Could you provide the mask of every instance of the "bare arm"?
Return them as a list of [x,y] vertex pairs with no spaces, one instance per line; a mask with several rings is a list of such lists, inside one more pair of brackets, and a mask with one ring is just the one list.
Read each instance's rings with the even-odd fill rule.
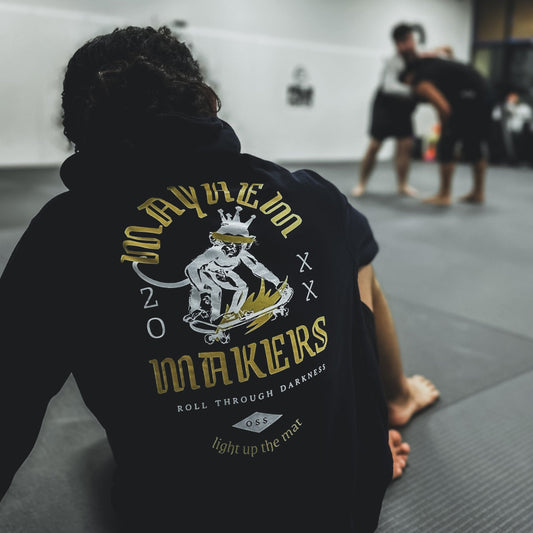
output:
[[434,57],[446,57],[450,59],[454,58],[454,53],[452,47],[448,45],[444,45],[431,50],[419,53],[419,57],[423,58]]
[[367,265],[360,269],[358,275],[358,283],[361,301],[367,305],[374,313],[377,348],[379,356],[379,369],[385,392],[387,398],[394,398],[400,394],[405,383],[405,378],[403,370],[400,347],[391,311],[382,289],[374,273],[372,265]]
[[441,91],[437,89],[434,84],[428,81],[421,81],[413,88],[416,95],[423,98],[432,104],[436,109],[440,117],[442,122],[446,122],[450,116],[452,110],[450,104]]

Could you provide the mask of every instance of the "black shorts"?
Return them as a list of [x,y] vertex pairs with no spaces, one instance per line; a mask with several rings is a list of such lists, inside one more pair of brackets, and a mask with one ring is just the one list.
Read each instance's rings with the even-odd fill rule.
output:
[[416,106],[415,100],[405,97],[388,95],[378,89],[373,101],[370,134],[376,140],[381,141],[389,137],[399,138],[412,137],[413,135],[412,114]]
[[454,161],[456,148],[459,142],[462,144],[462,155],[465,160],[471,162],[475,162],[487,157],[487,152],[488,138],[490,131],[490,122],[491,118],[490,107],[483,102],[472,102],[468,105],[457,107],[454,109],[448,123],[443,127],[440,138],[437,145],[437,158],[440,163],[446,163]]

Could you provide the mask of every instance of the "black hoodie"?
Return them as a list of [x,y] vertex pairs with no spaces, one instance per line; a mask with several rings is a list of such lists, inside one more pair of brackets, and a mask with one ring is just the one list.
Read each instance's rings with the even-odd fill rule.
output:
[[364,532],[376,529],[382,499],[392,471],[387,439],[386,409],[378,377],[371,313],[360,301],[357,285],[357,269],[373,260],[378,249],[366,220],[333,185],[309,169],[292,173],[277,165],[240,152],[240,143],[229,125],[218,119],[196,119],[162,116],[147,126],[142,150],[124,147],[72,155],[61,167],[61,176],[69,191],[53,199],[37,215],[15,249],[0,281],[0,302],[9,313],[2,323],[3,352],[0,390],[3,430],[0,481],[4,492],[33,445],[48,402],[72,372],[87,405],[105,429],[117,464],[112,500],[126,531],[301,531]]

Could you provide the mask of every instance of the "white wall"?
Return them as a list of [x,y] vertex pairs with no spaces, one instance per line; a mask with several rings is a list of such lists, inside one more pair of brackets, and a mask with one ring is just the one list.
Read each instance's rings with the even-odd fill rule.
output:
[[54,10],[0,3],[0,63],[1,67],[0,96],[0,166],[30,166],[57,165],[71,151],[60,126],[62,78],[67,61],[75,49],[96,33],[106,32],[116,26],[118,20],[96,15]]
[[[285,161],[306,160],[360,160],[368,141],[367,132],[371,100],[379,79],[384,60],[394,51],[390,37],[391,28],[400,21],[419,22],[425,27],[427,34],[426,49],[442,44],[452,45],[459,60],[469,60],[471,29],[471,0],[301,0],[241,0],[178,2],[160,0],[140,7],[129,15],[134,23],[171,24],[174,19],[187,20],[188,26],[180,34],[191,44],[217,87],[223,103],[221,116],[231,122],[240,136],[244,150],[269,158]],[[315,105],[311,108],[296,108],[286,105],[285,91],[293,69],[298,64],[306,65],[315,89]],[[437,118],[429,105],[421,105],[414,116],[418,133],[428,133]],[[392,150],[392,143],[388,142],[381,157],[390,157]]]
[[[207,69],[208,79],[214,83],[223,103],[221,115],[234,126],[241,139],[243,150],[263,157],[286,161],[307,160],[359,160],[366,146],[370,102],[378,81],[384,59],[393,52],[389,31],[398,21],[419,22],[425,26],[428,36],[427,48],[445,43],[453,46],[459,59],[467,60],[469,55],[471,16],[471,0],[225,0],[151,0],[40,0],[40,9],[0,5],[0,58],[8,72],[1,82],[4,103],[0,102],[0,165],[61,162],[67,149],[58,126],[60,82],[64,66],[74,50],[90,36],[126,23],[149,25],[171,24],[177,18],[189,23],[181,34]],[[297,108],[286,105],[286,91],[294,66],[305,64],[315,89],[315,102],[312,108]],[[417,112],[418,131],[427,130],[434,121],[433,110],[422,105]],[[390,144],[382,154],[386,158],[391,152]],[[54,9],[47,12],[45,5]]]

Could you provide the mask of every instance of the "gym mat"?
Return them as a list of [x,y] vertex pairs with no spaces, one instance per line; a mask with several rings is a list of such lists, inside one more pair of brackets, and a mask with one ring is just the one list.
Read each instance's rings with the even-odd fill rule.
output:
[[395,323],[402,354],[404,371],[407,375],[421,374],[433,380],[443,395],[437,404],[436,409],[450,405],[514,377],[533,370],[533,339],[514,333],[494,328],[473,320],[466,320],[448,313],[393,297],[387,297]]
[[533,372],[529,372],[443,409],[422,415],[402,433],[412,448],[409,464],[403,476],[391,484],[384,501],[377,533],[531,533],[533,524],[533,465],[531,459],[533,435],[533,417],[531,411],[531,392],[533,388]]

